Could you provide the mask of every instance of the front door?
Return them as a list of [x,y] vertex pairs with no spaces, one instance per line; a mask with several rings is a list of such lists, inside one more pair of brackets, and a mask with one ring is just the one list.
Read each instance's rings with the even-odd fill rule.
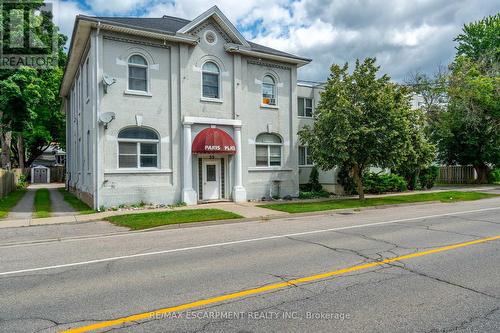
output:
[[204,159],[202,165],[203,196],[203,200],[215,200],[220,199],[220,159]]

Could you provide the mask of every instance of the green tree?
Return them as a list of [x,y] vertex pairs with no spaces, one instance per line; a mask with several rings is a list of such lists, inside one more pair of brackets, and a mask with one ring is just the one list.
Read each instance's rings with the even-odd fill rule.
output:
[[478,175],[477,182],[482,183],[487,182],[491,165],[500,165],[500,76],[499,72],[500,52],[500,13],[466,25],[461,34],[454,40],[458,41],[456,58],[450,66],[451,72],[448,81],[447,93],[449,98],[448,109],[440,115],[433,132],[434,139],[437,143],[439,151],[439,158],[443,163],[452,164],[473,165]]
[[446,108],[447,98],[447,88],[448,72],[446,68],[440,65],[432,76],[418,71],[410,73],[405,80],[405,82],[419,99],[421,103],[419,107],[425,114],[429,122],[435,121],[441,111],[442,111]]
[[308,145],[309,150],[316,165],[323,170],[328,170],[337,166],[348,169],[355,182],[360,199],[364,199],[363,181],[362,179],[363,171],[372,166],[391,168],[401,164],[407,156],[406,149],[411,145],[411,122],[410,93],[409,88],[389,82],[390,78],[386,75],[377,78],[379,68],[374,58],[366,58],[362,64],[358,59],[352,74],[349,74],[347,63],[343,66],[335,65],[331,66],[331,72],[315,113],[315,121],[312,127],[307,126],[298,133],[302,144]]
[[436,148],[427,137],[426,132],[427,117],[423,110],[424,109],[418,109],[408,114],[409,124],[409,139],[405,148],[402,157],[392,171],[397,174],[404,177],[408,184],[408,189],[412,190],[416,189],[418,180],[421,171],[429,167],[436,158]]
[[495,15],[486,17],[481,20],[464,25],[462,33],[457,36],[454,40],[458,43],[457,48],[457,56],[464,56],[472,60],[472,61],[482,63],[485,68],[496,67],[498,71],[498,64],[500,61],[500,12]]
[[438,147],[440,160],[445,163],[450,164],[473,165],[478,176],[477,183],[487,183],[490,165],[500,165],[500,89],[500,76],[490,76],[481,70],[482,64],[475,62],[464,56],[459,56],[452,65],[452,72],[448,91],[449,97],[448,109],[442,113],[436,126],[435,137]]
[[[44,45],[52,45],[54,35],[58,40],[58,65],[54,68],[32,68],[22,67],[14,69],[0,69],[0,138],[2,150],[1,166],[10,167],[10,158],[20,167],[29,166],[35,158],[39,156],[45,146],[53,141],[64,142],[64,116],[59,112],[61,103],[58,93],[63,71],[67,58],[64,49],[67,37],[58,33],[58,28],[52,23],[52,13],[48,11],[40,11],[39,15],[33,17],[37,24],[31,25],[26,13],[32,9],[40,9],[44,1],[21,1],[2,4],[2,15],[5,19],[1,21],[4,33],[4,38],[1,42],[5,53],[20,54],[52,54],[50,48],[32,48],[29,44],[30,40],[40,41]],[[16,15],[25,19],[16,21],[23,23],[16,26],[15,21],[10,22]],[[11,45],[11,37],[19,42]]]
[[17,160],[20,168],[24,168],[24,138],[23,134],[27,129],[33,118],[36,118],[36,108],[42,96],[41,83],[36,69],[27,67],[21,67],[6,79],[0,81],[0,109],[2,113],[1,123],[5,129],[12,133],[12,138],[17,144],[13,151],[19,152]]

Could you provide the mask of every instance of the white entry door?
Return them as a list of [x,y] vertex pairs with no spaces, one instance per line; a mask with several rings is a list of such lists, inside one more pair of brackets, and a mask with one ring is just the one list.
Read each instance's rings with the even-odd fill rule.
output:
[[203,200],[215,200],[220,199],[220,159],[214,159],[212,160],[208,159],[204,159],[202,164],[203,196]]

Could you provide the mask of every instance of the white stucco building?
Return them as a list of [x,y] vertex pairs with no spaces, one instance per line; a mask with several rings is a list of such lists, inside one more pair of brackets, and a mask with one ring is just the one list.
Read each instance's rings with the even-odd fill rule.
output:
[[[95,208],[141,202],[170,204],[182,201],[190,205],[209,200],[225,200],[242,201],[277,195],[298,196],[299,184],[307,182],[311,165],[305,147],[299,147],[297,133],[300,127],[312,121],[313,106],[319,99],[320,86],[313,84],[298,84],[297,69],[311,60],[247,41],[215,5],[192,21],[171,17],[149,18],[77,17],[70,46],[69,59],[61,88],[67,122],[67,184],[83,200]],[[325,185],[336,185],[332,174],[322,173]]]

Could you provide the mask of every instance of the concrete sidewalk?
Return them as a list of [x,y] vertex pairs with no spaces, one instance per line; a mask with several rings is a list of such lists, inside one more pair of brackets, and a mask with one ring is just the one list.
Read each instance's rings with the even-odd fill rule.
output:
[[46,218],[32,218],[0,220],[0,229],[5,228],[21,227],[43,225],[48,225],[66,223],[85,222],[100,221],[107,217],[120,215],[137,214],[192,209],[219,209],[235,213],[244,217],[254,219],[260,218],[264,219],[287,216],[289,214],[255,206],[260,203],[247,202],[247,203],[221,202],[214,203],[201,204],[194,206],[186,206],[171,208],[164,208],[128,210],[108,211],[92,214],[55,216]]
[[[6,228],[60,224],[65,223],[88,222],[100,221],[107,217],[121,215],[150,213],[190,209],[205,209],[214,208],[232,212],[242,216],[247,219],[269,219],[290,216],[291,214],[264,208],[257,206],[267,203],[286,203],[286,201],[274,201],[270,202],[247,202],[243,203],[225,202],[220,202],[201,204],[194,206],[187,206],[171,208],[165,208],[107,211],[98,213],[81,215],[69,213],[63,216],[56,216],[45,218],[32,218],[0,220],[0,229]],[[457,191],[476,191],[497,193],[500,194],[500,186],[496,185],[489,185],[487,186],[474,186],[440,187],[432,190],[401,193],[393,193],[378,195],[366,195],[366,198],[400,195],[407,195],[448,191],[456,190]],[[315,202],[319,201],[332,200],[331,198],[319,199],[301,200],[301,202]],[[355,196],[344,198],[357,198]],[[327,213],[327,211],[323,211],[318,213]]]

